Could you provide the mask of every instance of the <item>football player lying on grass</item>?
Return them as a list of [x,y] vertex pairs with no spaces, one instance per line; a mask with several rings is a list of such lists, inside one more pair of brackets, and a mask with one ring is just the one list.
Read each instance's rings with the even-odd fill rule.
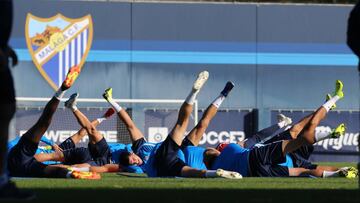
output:
[[[239,173],[225,170],[219,168],[215,170],[196,169],[187,165],[182,148],[186,148],[192,145],[196,145],[201,138],[202,134],[200,131],[202,131],[203,124],[206,124],[207,120],[203,119],[199,123],[189,134],[184,140],[183,138],[187,128],[193,108],[193,104],[198,93],[208,78],[208,72],[203,70],[199,75],[193,86],[192,90],[180,108],[177,121],[175,125],[164,142],[157,144],[151,153],[149,159],[145,165],[147,175],[150,177],[182,177],[205,178],[221,177],[233,179],[243,178]],[[214,116],[219,106],[233,86],[233,83],[227,83],[222,93],[211,105],[214,107],[206,113],[211,117]]]
[[[227,83],[223,91],[207,109],[199,122],[191,132],[183,139],[190,117],[192,110],[192,106],[199,91],[208,78],[208,72],[205,71],[200,73],[193,86],[192,90],[180,109],[178,119],[176,124],[164,142],[155,145],[147,143],[139,130],[135,126],[125,111],[114,102],[109,99],[111,94],[111,89],[107,90],[104,96],[118,113],[119,117],[123,120],[128,127],[132,141],[135,146],[133,148],[135,153],[125,155],[127,164],[128,165],[132,164],[141,166],[149,177],[175,177],[173,176],[186,177],[206,178],[218,177],[231,178],[236,179],[241,178],[241,175],[235,172],[227,171],[220,169],[212,171],[205,168],[199,169],[200,170],[188,166],[186,162],[190,159],[185,159],[183,151],[184,150],[193,146],[197,146],[210,121],[215,115],[219,107],[233,87],[234,85],[230,82]],[[116,165],[106,165],[101,167],[95,166],[90,167],[90,171],[103,172],[115,172],[112,170],[116,169]],[[135,152],[139,152],[137,145],[137,140],[141,140],[139,146],[144,146],[148,148],[146,153],[151,155],[148,157]]]
[[[292,123],[292,119],[280,114],[278,116],[278,123],[265,129],[260,131],[253,136],[238,143],[241,147],[249,149],[255,147],[260,147],[264,145],[283,140],[287,140],[292,139],[290,128],[274,136],[274,133],[279,129],[289,125]],[[324,167],[314,164],[308,160],[310,156],[314,149],[313,145],[304,145],[296,150],[290,153],[286,154],[286,161],[280,165],[289,167],[290,168],[299,168],[314,169]],[[336,139],[345,134],[346,127],[343,122],[330,132],[323,135],[325,140],[327,138]],[[348,167],[341,168],[345,173],[350,170],[355,172],[346,173],[348,177],[356,175],[356,169]],[[221,152],[230,143],[221,143],[215,148]],[[339,168],[327,166],[325,170],[334,171],[340,170]]]
[[9,151],[8,160],[8,169],[10,176],[21,177],[33,177],[56,178],[76,178],[97,179],[101,178],[99,174],[90,172],[85,172],[69,171],[65,165],[47,165],[40,162],[35,159],[34,156],[41,138],[51,123],[52,118],[57,109],[58,105],[66,90],[70,88],[78,76],[80,71],[78,67],[75,66],[70,69],[62,85],[51,99],[46,105],[38,121],[22,136],[17,144]]
[[[211,169],[222,168],[228,170],[233,170],[239,172],[244,176],[271,177],[305,176],[326,177],[333,177],[344,176],[350,178],[358,177],[358,170],[352,167],[339,168],[326,166],[318,166],[310,164],[308,168],[299,167],[291,168],[288,164],[283,164],[286,160],[286,155],[295,151],[306,145],[311,145],[318,141],[330,138],[334,134],[315,134],[315,129],[326,116],[327,112],[333,107],[337,100],[341,99],[344,96],[342,91],[343,85],[341,81],[336,81],[336,89],[333,97],[327,101],[313,113],[304,118],[285,132],[289,134],[292,138],[291,140],[283,140],[248,149],[242,147],[236,144],[230,144],[226,147],[221,152],[213,148],[208,148],[204,153],[204,163]],[[337,133],[340,134],[345,130],[344,125],[340,125]],[[309,164],[308,162],[303,164],[305,165]]]
[[[132,147],[133,152],[126,152],[120,155],[119,164],[119,170],[123,171],[132,172],[128,170],[131,167],[135,167],[139,166],[141,170],[146,172],[146,164],[150,156],[149,155],[153,150],[156,144],[147,142],[144,137],[140,130],[138,129],[125,110],[118,105],[112,98],[112,89],[110,88],[105,91],[104,97],[110,104],[118,113],[119,118],[124,122],[128,130],[133,144]],[[219,107],[234,86],[231,82],[228,82],[223,90],[219,96],[215,100],[206,110],[203,115],[201,119],[198,123],[182,141],[179,153],[182,154],[182,151],[190,146],[197,146],[199,143],[203,135],[211,120],[215,115]],[[90,171],[103,172],[115,172],[116,166],[112,165],[108,165],[103,167],[91,167]],[[187,100],[192,105],[199,90],[193,89]],[[199,79],[199,83],[203,81],[202,77],[207,78],[208,73],[204,71]],[[188,156],[185,156],[185,164],[187,164],[189,159],[192,162],[188,163],[193,165],[195,160],[191,158],[187,159]],[[170,146],[170,151],[176,151],[177,146]],[[184,111],[179,112],[180,117],[184,117]],[[202,159],[196,163],[202,163]],[[187,104],[183,104],[184,107]],[[202,169],[207,169],[203,167]],[[179,156],[183,157],[183,155]]]
[[[116,154],[119,150],[112,153],[110,148],[104,137],[97,131],[96,126],[111,116],[115,112],[111,107],[102,117],[90,122],[88,119],[76,106],[78,94],[73,94],[67,102],[65,102],[65,106],[73,111],[73,113],[82,127],[78,132],[67,139],[57,147],[55,147],[55,153],[44,153],[35,155],[35,157],[39,162],[52,161],[60,162],[66,165],[70,165],[71,170],[82,171],[86,172],[89,171],[91,166],[100,166],[98,167],[94,167],[93,171],[106,172],[117,172],[123,170],[116,164],[110,164],[117,161],[113,159]],[[74,147],[85,135],[89,136],[88,148],[82,147]]]

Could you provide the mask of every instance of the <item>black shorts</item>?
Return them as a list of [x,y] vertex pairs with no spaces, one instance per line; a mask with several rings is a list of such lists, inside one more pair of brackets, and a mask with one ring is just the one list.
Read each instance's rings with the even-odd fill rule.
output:
[[182,168],[187,165],[178,157],[178,152],[181,148],[169,135],[157,150],[155,154],[155,158],[154,162],[157,169],[157,176],[160,177],[168,177],[181,176],[181,172]]
[[92,165],[94,165],[101,166],[107,164],[109,164],[111,160],[111,153],[110,148],[108,144],[105,139],[106,138],[102,138],[100,141],[94,144],[89,143],[88,146],[89,151],[91,156],[93,160],[94,161],[89,163]]
[[277,165],[286,162],[286,156],[283,155],[282,150],[282,141],[279,141],[259,147],[255,147],[250,150],[249,159],[249,166],[250,176],[257,177],[289,177],[289,172],[288,167]]
[[140,149],[140,147],[146,143],[146,141],[144,137],[141,138],[137,140],[132,143],[132,147],[131,147],[134,153],[137,154],[139,149]]
[[68,138],[60,144],[59,147],[64,150],[74,149],[75,148],[75,144],[71,138]]
[[37,161],[34,157],[35,153],[38,148],[38,143],[34,143],[23,136],[19,141],[10,151],[8,155],[8,168],[10,176],[23,177],[45,177],[44,169],[48,166],[47,165]]
[[264,142],[265,144],[269,144],[271,143],[280,141],[285,140],[291,140],[292,138],[290,133],[290,129],[287,130],[282,132],[274,136],[270,139]]
[[92,158],[88,148],[83,147],[79,147],[77,148],[73,148],[65,150],[63,150],[64,158],[64,164],[67,165],[72,165],[77,164],[88,163],[92,161]]
[[314,164],[313,164],[308,160],[310,156],[314,149],[313,145],[306,145],[301,147],[295,151],[289,154],[292,159],[294,167],[297,167],[309,169],[316,169],[318,165]]
[[189,140],[187,136],[183,139],[183,141],[181,145],[181,149],[184,151],[186,147],[190,146],[194,146],[194,144]]

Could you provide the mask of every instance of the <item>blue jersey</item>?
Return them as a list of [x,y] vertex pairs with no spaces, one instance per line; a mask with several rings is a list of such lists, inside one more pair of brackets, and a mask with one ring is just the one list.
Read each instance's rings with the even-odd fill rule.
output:
[[137,150],[136,154],[142,159],[144,163],[142,164],[146,164],[146,163],[148,160],[151,153],[155,147],[156,144],[147,142],[148,143],[145,143]]
[[[108,143],[109,146],[111,154],[111,162],[114,164],[118,164],[119,162],[119,158],[121,153],[128,152],[132,152],[132,148],[131,150],[132,145],[130,144],[114,143]],[[133,173],[144,173],[144,172],[141,167],[133,165],[134,166],[122,166],[123,170],[123,171]]]
[[151,153],[154,149],[156,145],[156,143],[151,143],[146,141],[144,137],[133,142],[132,149],[132,151],[142,159],[143,163],[144,166],[148,160]]
[[186,165],[199,170],[205,170],[207,169],[203,161],[203,154],[206,148],[193,146],[189,146],[184,149],[185,161]]
[[111,157],[111,163],[112,163],[116,164],[120,162],[119,161],[120,154],[124,152],[131,151],[131,144],[127,144],[117,143],[108,143],[109,149],[110,147]]
[[216,159],[212,165],[212,169],[216,169],[215,170],[220,168],[226,170],[239,172],[242,176],[247,176],[248,174],[248,159],[250,150],[248,149],[243,148],[240,146],[236,144],[229,144],[221,153]]

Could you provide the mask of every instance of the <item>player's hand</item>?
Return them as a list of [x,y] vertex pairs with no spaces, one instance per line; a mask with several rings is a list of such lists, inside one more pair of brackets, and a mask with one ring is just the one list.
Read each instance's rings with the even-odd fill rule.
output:
[[63,152],[63,149],[58,146],[57,144],[53,144],[52,147],[54,151],[59,151]]

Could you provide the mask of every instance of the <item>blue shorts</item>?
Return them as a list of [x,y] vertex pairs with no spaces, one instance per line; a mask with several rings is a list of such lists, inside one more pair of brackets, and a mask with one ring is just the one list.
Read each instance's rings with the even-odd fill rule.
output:
[[23,136],[19,141],[10,151],[8,155],[8,168],[10,176],[23,177],[45,177],[44,169],[48,166],[47,165],[37,161],[34,157],[35,153],[38,148],[38,143],[34,143],[30,140]]
[[169,135],[157,150],[155,154],[155,158],[154,162],[157,169],[157,176],[160,177],[168,177],[181,176],[181,172],[182,168],[187,165],[178,157],[178,152],[181,148]]
[[88,163],[91,165],[102,166],[106,164],[110,164],[111,160],[111,153],[110,148],[107,142],[106,142],[105,138],[102,138],[100,141],[94,144],[89,143],[88,145],[88,149],[90,154],[92,158],[92,161]]
[[277,165],[286,162],[286,156],[282,152],[282,141],[278,141],[270,144],[264,145],[260,147],[255,147],[250,150],[249,159],[249,171],[250,176],[257,177],[289,177],[289,172],[288,167]]

